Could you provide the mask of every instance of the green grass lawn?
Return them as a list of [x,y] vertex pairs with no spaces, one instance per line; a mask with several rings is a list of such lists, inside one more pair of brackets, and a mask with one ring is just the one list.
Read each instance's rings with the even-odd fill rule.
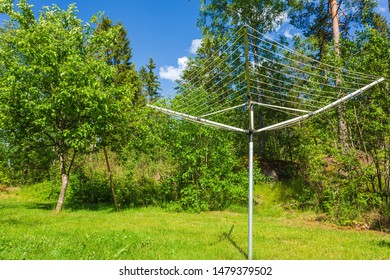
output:
[[[246,259],[247,246],[247,214],[243,211],[206,212],[197,214],[168,212],[158,208],[131,209],[115,213],[108,209],[92,211],[84,210],[65,210],[57,216],[50,206],[38,203],[32,199],[23,198],[23,193],[18,194],[0,194],[0,259],[7,260],[21,259],[40,260],[44,259],[77,260],[94,259],[167,260],[175,259],[187,260]],[[276,206],[272,207],[257,205],[254,214],[254,246],[253,250],[255,259],[301,259],[327,259],[331,260],[348,259],[390,259],[390,234],[334,227],[329,225],[308,220],[303,213],[289,213]]]

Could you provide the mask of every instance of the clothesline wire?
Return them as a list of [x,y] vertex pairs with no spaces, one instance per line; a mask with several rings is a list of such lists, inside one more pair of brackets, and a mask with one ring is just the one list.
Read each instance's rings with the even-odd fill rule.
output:
[[[217,91],[213,92],[210,92],[207,96],[203,95],[200,97],[197,95],[191,96],[191,100],[185,100],[185,104],[186,103],[190,102],[194,98],[198,98],[196,105],[191,107],[192,108],[186,108],[186,106],[180,106],[175,109],[180,110],[187,110],[191,112],[195,112],[200,111],[199,107],[203,106],[208,103],[207,109],[208,108],[210,108],[212,104],[213,105],[221,102],[221,97],[226,94],[225,92],[221,92],[217,94]],[[200,89],[201,91],[206,92],[205,88],[200,87],[202,88],[198,88],[198,90]],[[239,78],[241,74],[231,81],[233,82]],[[231,91],[237,92],[237,90],[235,90],[235,91],[231,89]],[[211,98],[209,97],[212,96]]]
[[[274,60],[263,56],[260,56],[261,59],[264,60],[289,68],[306,74],[318,77],[322,79],[327,80],[327,79],[325,76],[311,72],[309,72],[299,68],[285,64]],[[357,85],[360,87],[365,85],[367,83],[358,83],[350,81],[350,82],[348,83]],[[280,55],[276,53],[260,47],[260,48],[265,50],[273,54]],[[254,55],[257,55],[251,51],[248,52]],[[341,74],[338,76],[343,77],[346,75]],[[283,56],[282,56],[283,58],[287,59],[289,59]],[[327,70],[321,69],[321,71],[325,71]],[[305,64],[303,64],[309,67],[311,67]],[[295,62],[300,63],[302,62],[297,62],[297,61]],[[337,79],[337,77],[334,78]]]
[[[338,99],[335,97],[317,94],[311,93],[301,90],[296,90],[295,87],[299,87],[304,88],[303,86],[300,86],[289,83],[290,84],[294,86],[291,88],[282,87],[282,86],[275,84],[269,84],[265,82],[262,80],[254,80],[252,77],[251,81],[260,84],[264,84],[262,85],[274,87],[284,90],[297,93],[304,95],[315,97],[325,98],[327,99],[334,100],[334,101]],[[318,90],[318,92],[325,93],[329,93],[326,91],[322,91]],[[277,81],[282,83],[285,82],[277,79],[276,79]],[[260,74],[259,74],[260,76],[270,78],[264,75]],[[307,90],[306,87],[305,90]],[[335,92],[330,92],[333,93]]]
[[[271,80],[285,84],[290,85],[293,87],[300,88],[307,91],[308,90],[306,87],[296,84],[285,81],[278,79],[275,78],[271,76],[267,76],[263,74],[259,73],[256,73],[257,75],[265,78]],[[313,87],[309,90],[317,92],[321,93],[324,93],[335,94],[335,91],[329,91],[318,89]],[[325,98],[332,98],[334,97],[326,97],[325,95]],[[310,83],[312,81],[308,80],[310,81],[305,81]],[[336,100],[338,98],[333,98]]]
[[[299,80],[303,81],[307,81],[307,79],[302,79],[304,78],[297,77],[291,74],[285,73],[284,72],[273,69],[260,64],[252,63],[256,66],[260,68],[263,68],[272,72],[281,74]],[[319,85],[330,87],[341,90],[345,90],[352,91],[356,90],[356,88],[349,88],[336,85],[327,84],[315,81],[310,81],[313,83]]]
[[[215,62],[215,57],[220,57],[220,54],[219,54],[222,49],[232,41],[233,36],[234,36],[241,30],[237,30],[226,42],[222,44],[222,45],[218,50],[214,51],[212,55],[208,58],[207,57],[206,61],[202,63],[204,64],[201,66],[205,68],[202,69],[206,69],[210,66]],[[235,46],[235,45],[243,36],[243,34],[242,34],[236,38],[231,44],[228,48]],[[187,78],[189,81],[193,80],[198,73],[196,72],[191,72]],[[240,48],[240,45],[236,47],[235,51],[231,52],[232,54]],[[229,56],[227,56],[223,59],[229,58]],[[223,52],[227,53],[227,49]],[[175,91],[171,91],[170,93],[171,93]]]
[[[256,92],[252,92],[252,94],[258,96],[274,100],[280,101],[280,102],[292,104],[300,106],[309,107],[313,108],[314,109],[318,109],[322,107],[320,107],[309,104],[301,103],[285,99],[281,99],[276,97],[270,96],[260,93]],[[269,90],[261,89],[261,90],[269,92],[275,93],[277,93]],[[280,92],[279,95],[282,95]],[[259,92],[261,92],[260,90]]]
[[[256,32],[256,33],[277,45],[281,48],[284,49],[289,52],[293,53],[297,55],[315,62],[321,65],[324,65],[332,68],[338,70],[338,71],[332,73],[339,74],[339,71],[342,71],[343,69],[317,60],[311,57],[309,57],[288,47],[273,39],[262,33],[256,29],[249,26],[248,26],[251,30]],[[380,78],[379,76],[367,74],[356,71],[349,70],[349,73],[357,76],[361,76],[376,80]],[[269,42],[252,34],[252,36],[256,37],[258,39],[266,42],[270,44]]]
[[262,87],[258,85],[254,86],[251,87],[254,88],[261,92],[262,91],[266,91],[274,94],[279,95],[290,98],[293,98],[305,102],[307,101],[311,103],[316,103],[322,105],[320,106],[324,106],[328,104],[328,103],[316,100],[306,98],[302,96],[295,96],[284,93],[279,91],[275,91],[268,88]]
[[[374,78],[370,78],[370,79],[357,76],[349,75],[341,72],[339,73],[326,69],[320,68],[310,64],[302,62],[302,61],[295,60],[283,54],[277,53],[260,46],[261,45],[256,45],[250,42],[249,41],[249,45],[262,50],[271,54],[276,55],[292,62],[304,65],[306,67],[310,67],[310,68],[335,74],[335,75],[339,76],[348,77],[353,79],[369,81],[369,82],[375,80]],[[249,51],[254,55],[260,56],[257,54],[253,53],[253,51]],[[308,74],[314,75],[314,73],[310,73]],[[260,57],[264,58],[264,55]],[[364,84],[360,84],[358,85],[362,85]]]
[[[208,79],[204,80],[201,80],[202,84],[205,84],[212,83],[214,79],[222,73],[226,71],[227,68],[229,73],[229,74],[224,76],[224,77],[215,83],[213,83],[212,88],[208,89],[209,90],[210,90],[216,86],[228,77],[233,75],[230,70],[231,66],[232,65],[225,65],[225,66],[212,76],[206,78]],[[191,81],[185,80],[178,86],[182,89],[181,90],[187,86],[188,85],[193,86],[191,87],[198,88],[193,84],[196,84],[198,82],[193,80]],[[195,95],[194,94],[191,101],[196,100],[198,100],[199,101],[197,96]],[[240,57],[237,57],[231,62],[234,63],[241,58]],[[240,62],[242,63],[238,65],[238,68],[243,66],[244,62]],[[239,77],[242,73],[238,75]]]

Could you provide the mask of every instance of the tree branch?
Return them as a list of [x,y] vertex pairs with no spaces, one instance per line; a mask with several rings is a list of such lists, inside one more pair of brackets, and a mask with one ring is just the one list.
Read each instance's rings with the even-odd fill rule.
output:
[[74,162],[75,157],[77,152],[75,149],[71,160],[71,161],[69,165],[67,174],[70,174],[70,171],[72,166]]

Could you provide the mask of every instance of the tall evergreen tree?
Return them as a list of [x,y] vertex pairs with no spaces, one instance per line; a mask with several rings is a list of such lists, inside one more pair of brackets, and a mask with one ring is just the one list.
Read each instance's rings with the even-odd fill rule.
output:
[[[288,13],[290,20],[290,24],[302,31],[305,37],[316,37],[319,50],[318,55],[319,59],[326,50],[326,45],[334,39],[333,24],[335,21],[335,16],[337,16],[339,23],[339,30],[340,36],[348,37],[354,34],[349,31],[355,28],[361,28],[365,25],[373,26],[374,19],[375,15],[374,8],[377,5],[375,0],[362,1],[358,0],[335,1],[331,0],[310,1],[302,0],[288,0],[287,3],[289,8]],[[332,8],[336,2],[338,9],[334,9],[332,14]]]
[[97,28],[95,32],[97,34],[102,32],[106,32],[112,29],[116,28],[116,37],[114,42],[111,46],[107,46],[106,50],[107,62],[110,65],[114,65],[119,69],[118,74],[130,69],[131,67],[132,50],[130,46],[130,42],[127,37],[127,33],[122,24],[119,21],[117,24],[113,24],[112,20],[108,17],[104,17],[98,24]]
[[106,43],[100,42],[102,46],[105,46],[105,54],[107,63],[116,67],[117,71],[114,81],[117,85],[127,85],[134,96],[133,103],[139,103],[141,98],[140,89],[140,79],[134,65],[131,61],[132,57],[132,50],[129,38],[128,38],[126,29],[124,27],[121,22],[114,23],[109,17],[104,17],[98,22],[98,26],[94,32],[97,35],[102,32],[106,32],[110,31],[116,33],[113,42]]
[[146,66],[146,68],[142,66],[139,72],[142,82],[143,94],[145,95],[148,103],[150,103],[157,100],[157,99],[161,97],[161,93],[159,91],[161,90],[160,85],[160,83],[157,76],[155,75],[154,70],[156,67],[156,65],[153,60],[150,56],[149,62]]

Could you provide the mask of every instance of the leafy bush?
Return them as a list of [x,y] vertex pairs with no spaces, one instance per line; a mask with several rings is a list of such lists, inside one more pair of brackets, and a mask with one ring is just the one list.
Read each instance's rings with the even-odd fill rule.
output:
[[96,172],[88,176],[79,171],[71,176],[70,185],[68,196],[68,205],[73,208],[82,208],[89,205],[107,204],[112,203],[113,199],[110,187],[108,175],[101,172]]
[[212,210],[221,210],[226,209],[234,205],[244,205],[247,203],[248,187],[248,183],[247,172],[231,173],[225,178],[220,180],[217,178],[212,178],[208,177],[199,179],[199,185],[190,185],[179,190],[179,193],[174,193],[178,191],[176,188],[169,188],[173,195],[170,195],[171,199],[167,205],[167,209],[175,211],[183,211],[198,212]]
[[[120,208],[135,207],[141,207],[153,205],[161,205],[161,202],[164,198],[161,189],[160,182],[152,176],[156,172],[146,167],[148,163],[138,164],[142,161],[140,160],[135,163],[129,161],[121,162],[111,152],[110,157],[113,178],[113,183],[118,204]],[[70,186],[68,201],[69,206],[75,208],[90,207],[94,205],[113,205],[114,201],[107,169],[102,158],[103,156],[100,152],[91,157],[87,157],[79,161],[77,171],[72,176]]]
[[35,202],[40,203],[53,204],[53,207],[57,197],[60,187],[56,181],[44,181],[44,182],[28,185],[23,186],[21,190],[23,193],[24,197],[28,197],[35,201]]
[[[383,208],[384,203],[380,193],[370,191],[367,173],[370,166],[363,166],[359,159],[359,154],[352,151],[348,154],[340,152],[340,150],[334,149],[328,150],[326,154],[322,153],[318,146],[316,151],[314,148],[309,154],[311,158],[308,161],[303,174],[307,183],[307,193],[311,196],[310,201],[310,205],[320,213],[325,213],[328,220],[340,225],[354,225],[364,223],[366,214]],[[305,192],[300,194],[305,196]]]
[[5,185],[7,186],[11,184],[11,179],[8,173],[4,172],[5,171],[0,170],[0,184]]

